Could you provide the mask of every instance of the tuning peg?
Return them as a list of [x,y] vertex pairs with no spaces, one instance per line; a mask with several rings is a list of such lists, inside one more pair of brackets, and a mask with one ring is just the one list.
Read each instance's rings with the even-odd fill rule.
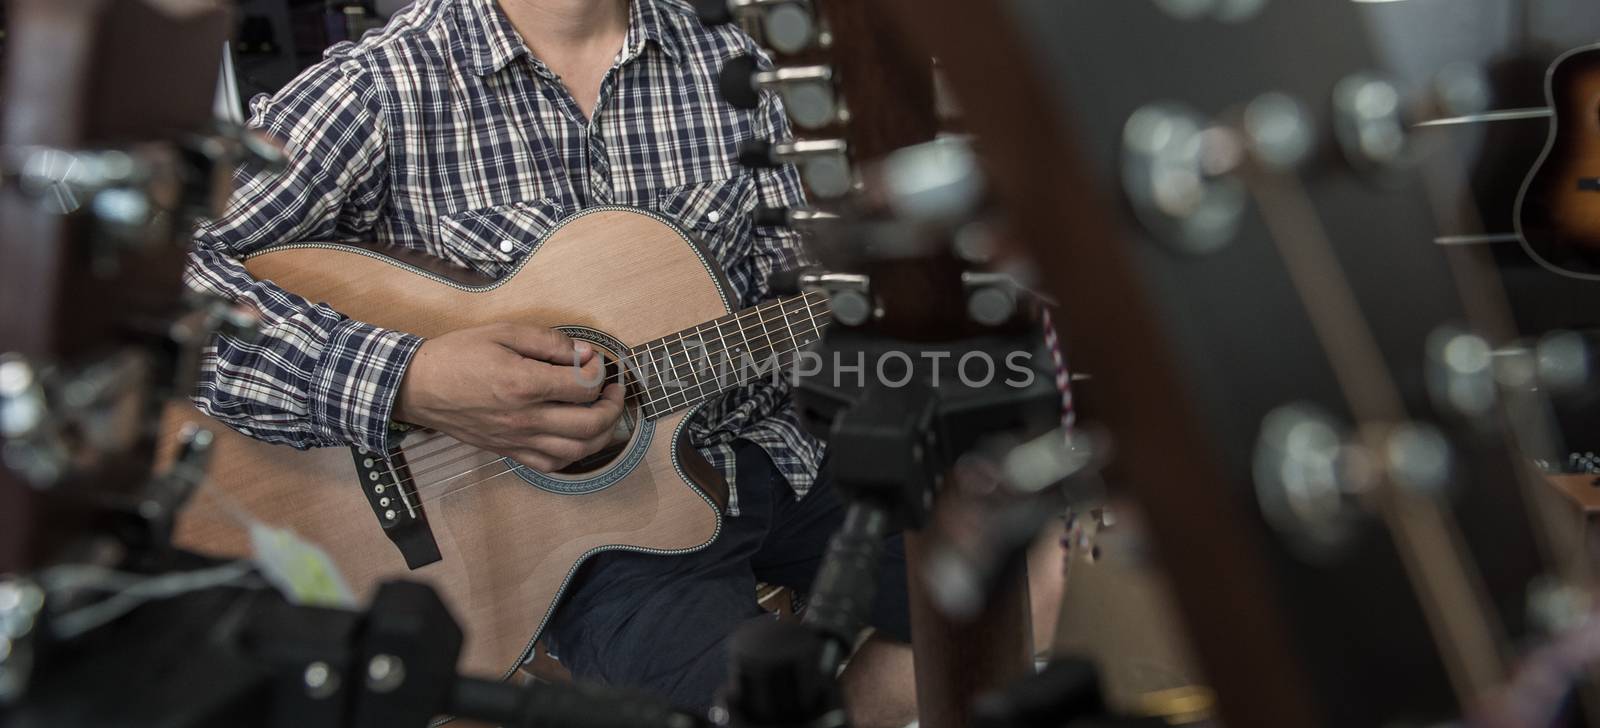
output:
[[999,326],[1011,320],[1017,311],[1018,294],[1025,290],[1015,278],[1005,273],[974,271],[962,272],[962,282],[966,292],[968,316],[974,321],[987,326]]
[[813,229],[818,225],[838,220],[840,216],[836,214],[802,207],[782,207],[764,206],[757,209],[754,216],[755,224],[759,226],[784,227],[800,230]]
[[695,11],[703,24],[720,25],[729,23],[740,17],[759,17],[765,43],[780,53],[793,54],[806,49],[814,43],[823,44],[810,3],[805,0],[694,0]]
[[822,128],[838,119],[839,110],[833,85],[833,70],[825,65],[808,65],[761,70],[757,57],[748,54],[735,57],[724,64],[719,79],[720,90],[724,99],[737,108],[754,109],[760,105],[760,90],[769,88],[780,94],[790,117],[800,127],[810,129]]
[[765,140],[746,140],[739,145],[737,157],[742,166],[760,169],[793,163],[799,167],[802,178],[812,193],[821,198],[838,198],[850,190],[851,176],[846,143],[841,139],[799,140],[789,142],[775,143]]

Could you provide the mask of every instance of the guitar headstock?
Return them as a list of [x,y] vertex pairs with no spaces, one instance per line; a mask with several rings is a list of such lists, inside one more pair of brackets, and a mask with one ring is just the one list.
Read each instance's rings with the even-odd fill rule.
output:
[[1565,529],[1546,521],[1536,474],[1505,423],[1514,402],[1498,381],[1494,352],[1511,337],[1492,268],[1435,245],[1441,229],[1461,229],[1462,178],[1410,127],[1416,110],[1441,103],[1432,90],[1395,82],[1369,35],[1370,10],[1353,3],[1140,0],[1095,4],[1039,1],[1012,4],[1004,15],[951,2],[893,2],[901,28],[941,59],[991,171],[998,202],[1033,250],[1060,308],[1075,363],[1094,373],[1100,413],[1118,451],[1107,478],[1136,494],[1175,586],[1208,681],[1218,690],[1223,720],[1243,725],[1371,725],[1457,716],[1501,684],[1516,646],[1545,628],[1528,610],[1529,593],[1549,575],[1577,590],[1587,584],[1563,562]]
[[[212,103],[227,15],[219,4],[202,0],[15,0],[7,5],[6,104],[0,112],[0,411],[0,452],[0,572],[22,569],[46,558],[89,518],[164,519],[187,478],[152,478],[157,421],[163,397],[177,390],[187,394],[200,349],[216,325],[229,321],[245,325],[250,317],[214,302],[196,309],[181,280],[194,219],[212,213],[231,185],[232,164],[255,142],[215,128]],[[207,439],[198,431],[187,444],[181,466],[202,455]]]
[[863,165],[899,148],[933,139],[939,128],[934,109],[932,60],[899,46],[874,31],[883,25],[882,9],[871,3],[831,0],[705,0],[696,4],[701,19],[708,23],[740,22],[768,51],[773,63],[769,66],[748,55],[729,60],[720,72],[724,99],[740,108],[757,108],[762,92],[774,92],[782,99],[799,138],[791,140],[750,140],[741,150],[741,162],[756,167],[795,163],[816,207],[838,210],[849,196],[864,189],[859,173]]

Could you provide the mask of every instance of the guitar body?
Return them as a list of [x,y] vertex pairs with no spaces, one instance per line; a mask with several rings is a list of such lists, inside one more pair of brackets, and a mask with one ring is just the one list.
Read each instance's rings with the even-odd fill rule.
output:
[[1542,264],[1567,274],[1600,279],[1600,46],[1589,46],[1570,51],[1554,61],[1546,77],[1546,91],[1552,113],[1550,137],[1545,150],[1526,179],[1517,200],[1516,228],[1526,251]]
[[[662,416],[633,431],[625,456],[595,471],[571,476],[550,474],[558,483],[602,483],[604,487],[577,495],[535,485],[490,454],[462,447],[449,454],[428,455],[451,444],[413,433],[402,446],[422,491],[418,497],[441,558],[413,571],[385,535],[349,447],[302,451],[261,442],[211,423],[217,437],[208,489],[221,490],[227,498],[201,493],[178,525],[178,544],[200,551],[239,556],[249,554],[248,533],[216,502],[235,501],[268,525],[290,528],[327,551],[361,599],[381,581],[405,577],[431,583],[464,627],[466,643],[460,668],[469,674],[513,674],[537,639],[577,567],[591,555],[613,548],[669,554],[701,550],[720,530],[721,479],[682,439],[681,427],[693,408]],[[625,208],[597,208],[564,220],[507,278],[471,288],[359,248],[333,245],[285,246],[250,256],[245,263],[252,274],[359,320],[428,337],[463,328],[499,322],[585,327],[629,344],[647,341],[729,313],[733,299],[714,263],[690,238],[658,217]],[[210,422],[186,406],[168,431],[185,421]],[[430,491],[427,482],[480,468]]]

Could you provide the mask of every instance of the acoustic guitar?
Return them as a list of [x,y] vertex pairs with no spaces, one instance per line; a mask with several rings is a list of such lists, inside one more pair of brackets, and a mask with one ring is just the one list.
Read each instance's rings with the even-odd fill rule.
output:
[[[826,297],[816,292],[737,311],[734,294],[710,255],[685,231],[654,213],[623,207],[598,207],[559,222],[511,274],[493,282],[452,275],[357,246],[314,243],[272,247],[245,258],[249,273],[365,322],[426,337],[474,326],[508,321],[549,326],[591,343],[607,362],[607,378],[625,382],[624,430],[607,449],[559,472],[541,473],[427,430],[408,433],[390,454],[334,447],[300,452],[218,428],[209,491],[270,525],[287,527],[327,550],[356,593],[365,596],[381,581],[403,576],[428,582],[438,590],[466,631],[462,671],[511,675],[528,656],[570,580],[587,557],[614,549],[672,556],[707,547],[719,532],[726,489],[721,477],[684,441],[684,424],[702,403],[732,386],[775,375],[831,321]],[[179,523],[176,541],[187,548],[242,556],[250,551],[247,534],[223,509],[197,505]],[[203,417],[188,407],[167,430]]]
[[1550,134],[1545,148],[1525,180],[1516,202],[1516,230],[1525,249],[1539,263],[1561,273],[1600,280],[1600,44],[1571,49],[1553,62],[1546,76],[1546,93],[1551,111]]

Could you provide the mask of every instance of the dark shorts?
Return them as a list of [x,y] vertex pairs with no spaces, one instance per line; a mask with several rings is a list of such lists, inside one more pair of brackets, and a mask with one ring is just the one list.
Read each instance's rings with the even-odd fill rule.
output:
[[[736,448],[740,516],[725,518],[722,534],[706,550],[673,557],[611,551],[598,555],[584,565],[550,624],[548,634],[553,651],[577,679],[647,689],[686,709],[709,707],[728,674],[727,649],[732,632],[744,621],[766,617],[755,601],[755,584],[760,581],[806,592],[821,563],[829,537],[843,521],[846,505],[832,485],[827,463],[807,496],[798,501],[763,451],[741,440]],[[910,638],[903,541],[897,533],[888,540],[871,624],[884,636],[902,642]]]

